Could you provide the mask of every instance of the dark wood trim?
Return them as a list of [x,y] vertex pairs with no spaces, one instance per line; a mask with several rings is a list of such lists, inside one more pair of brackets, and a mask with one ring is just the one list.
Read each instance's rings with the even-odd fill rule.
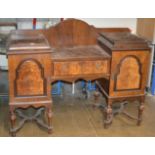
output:
[[96,80],[102,78],[104,78],[109,79],[110,75],[111,74],[100,74],[96,75],[98,74],[94,75],[96,76],[92,75],[86,74],[88,75],[78,75],[74,76],[76,75],[68,76],[62,76],[64,77],[60,76],[53,76],[51,79],[52,83],[60,80],[62,81],[69,82],[74,82],[80,80],[90,81],[91,79],[91,81]]

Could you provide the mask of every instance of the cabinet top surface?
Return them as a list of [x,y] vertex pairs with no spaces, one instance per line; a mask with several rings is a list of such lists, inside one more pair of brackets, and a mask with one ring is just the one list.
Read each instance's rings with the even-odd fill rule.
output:
[[69,48],[53,48],[52,51],[51,56],[52,54],[52,59],[55,60],[61,61],[61,60],[65,61],[72,60],[90,60],[94,59],[92,60],[106,59],[110,59],[110,57],[106,51],[105,52],[102,48],[97,45],[90,45],[88,46],[77,46]]
[[7,53],[10,53],[11,51],[28,50],[43,50],[50,49],[50,47],[47,40],[46,39],[41,33],[32,33],[29,31],[14,31],[10,36],[8,43],[9,47],[8,48],[9,52]]
[[[107,45],[108,44],[111,49],[114,50],[128,50],[149,49],[148,42],[142,38],[139,37],[135,35],[128,32],[116,32],[108,33],[104,32],[106,33],[101,33],[100,36],[99,41],[100,41],[106,44]],[[105,42],[106,40],[106,43]]]
[[140,38],[137,36],[128,32],[114,32],[116,33],[110,32],[112,33],[101,33],[101,36],[103,36],[109,40],[109,41],[113,43],[118,42],[131,42],[129,43],[134,42],[145,42],[145,40],[141,38]]

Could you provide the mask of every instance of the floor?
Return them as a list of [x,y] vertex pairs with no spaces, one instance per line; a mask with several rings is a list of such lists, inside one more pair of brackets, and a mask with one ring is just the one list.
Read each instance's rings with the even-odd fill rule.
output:
[[[17,136],[26,137],[33,137],[64,136],[74,136],[78,137],[85,136],[113,136],[141,136],[155,136],[155,111],[154,113],[155,105],[155,97],[147,96],[146,98],[145,109],[143,117],[143,122],[141,126],[136,126],[136,121],[131,120],[122,115],[116,115],[111,126],[107,129],[103,129],[103,117],[102,112],[100,108],[92,108],[93,100],[93,95],[87,100],[80,96],[72,96],[66,95],[64,96],[56,96],[53,98],[54,102],[53,109],[54,112],[53,117],[53,134],[49,135],[46,131],[40,128],[34,123],[30,122],[26,123],[22,129],[17,133]],[[7,98],[1,98],[0,107],[0,136],[9,136],[9,121],[8,102]],[[126,110],[127,110],[134,115],[137,115],[137,107],[138,103],[134,102],[127,105]],[[105,102],[104,98],[101,95],[100,99],[100,103],[104,104]],[[35,110],[31,109],[26,113],[30,114]]]

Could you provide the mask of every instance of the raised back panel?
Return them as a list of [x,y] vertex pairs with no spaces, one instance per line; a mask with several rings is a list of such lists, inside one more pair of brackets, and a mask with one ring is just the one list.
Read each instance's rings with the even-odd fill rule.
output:
[[59,24],[54,27],[53,27],[48,30],[50,35],[49,38],[50,36],[50,43],[52,47],[53,47],[57,46],[55,47],[71,46],[73,45],[73,25],[72,21],[68,21],[70,22],[63,22]]
[[98,35],[97,29],[94,28],[96,27],[91,26],[84,22],[79,20],[74,20],[73,23],[73,39],[74,45],[95,45],[97,43],[97,39]]
[[44,33],[48,39],[49,42],[52,47],[65,47],[72,46],[89,45],[93,45],[97,43],[97,39],[98,33],[97,29],[95,27],[91,26],[84,22],[80,20],[74,19],[67,19],[69,20],[65,20],[62,22],[53,27],[50,28],[45,32]]
[[16,71],[15,89],[15,96],[27,96],[44,95],[45,93],[45,81],[43,73],[43,69],[41,65],[39,62],[29,59],[31,60],[26,60],[21,63],[18,67]]
[[141,70],[140,66],[141,67],[139,62],[138,59],[132,56],[128,56],[124,58],[123,59],[118,66],[118,71],[115,76],[116,76],[115,89],[115,90],[119,91],[120,90],[139,89],[140,89],[141,79]]

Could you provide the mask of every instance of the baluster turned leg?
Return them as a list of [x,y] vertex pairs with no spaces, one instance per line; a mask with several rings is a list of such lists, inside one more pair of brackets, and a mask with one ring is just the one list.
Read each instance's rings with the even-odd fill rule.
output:
[[10,133],[11,131],[11,136],[16,136],[16,132],[13,131],[15,126],[16,118],[15,110],[12,106],[10,109],[10,117],[11,125],[11,129]]
[[46,109],[48,121],[48,133],[51,134],[52,132],[52,113],[51,106],[48,106]]
[[112,106],[111,108],[112,104],[112,101],[109,99],[107,99],[107,106],[105,110],[105,114],[104,112],[105,115],[104,128],[107,128],[110,123],[111,125],[113,116],[112,111]]
[[144,97],[141,97],[140,102],[140,104],[138,108],[138,118],[137,125],[140,126],[142,121],[142,116],[144,109]]

